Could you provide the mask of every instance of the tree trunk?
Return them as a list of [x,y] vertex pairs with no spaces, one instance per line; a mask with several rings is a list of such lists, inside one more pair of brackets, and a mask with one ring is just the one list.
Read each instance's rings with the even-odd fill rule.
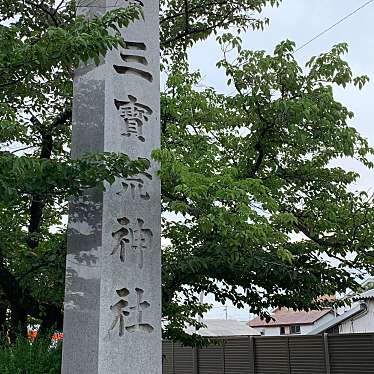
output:
[[3,304],[0,304],[0,339],[2,339],[6,334],[6,321],[7,305]]
[[54,330],[62,331],[63,327],[63,314],[60,307],[54,306],[49,306],[46,311],[39,329],[38,335],[45,335],[51,333],[53,329]]
[[12,343],[16,341],[17,336],[22,336],[26,338],[27,336],[27,313],[24,311],[17,305],[12,305],[11,308],[11,327],[9,336]]

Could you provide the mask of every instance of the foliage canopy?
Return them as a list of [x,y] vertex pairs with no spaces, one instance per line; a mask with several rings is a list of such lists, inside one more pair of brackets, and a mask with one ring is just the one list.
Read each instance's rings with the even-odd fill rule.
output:
[[[266,5],[279,5],[280,1],[270,0],[216,1],[204,0],[162,0],[160,11],[162,65],[167,76],[166,88],[162,93],[162,149],[154,151],[154,157],[161,162],[163,221],[163,232],[169,243],[163,250],[163,313],[169,322],[165,330],[165,337],[190,341],[182,332],[185,321],[200,326],[194,318],[209,306],[199,304],[197,294],[202,291],[213,293],[218,301],[229,299],[239,307],[248,304],[253,312],[266,317],[268,308],[279,306],[301,309],[321,307],[320,296],[357,288],[356,277],[364,272],[373,272],[374,254],[372,250],[374,213],[372,199],[366,192],[351,192],[358,175],[331,165],[334,160],[344,157],[354,158],[370,168],[373,150],[349,123],[354,114],[334,98],[333,87],[354,84],[361,88],[368,77],[355,77],[342,57],[347,50],[346,44],[338,44],[328,52],[312,58],[305,68],[300,67],[294,56],[295,44],[290,41],[281,42],[270,56],[263,51],[242,50],[239,36],[220,32],[233,26],[241,31],[263,27],[268,20],[261,20],[258,13]],[[45,332],[53,326],[62,327],[62,309],[66,239],[64,219],[69,196],[78,195],[84,188],[113,183],[115,178],[135,174],[146,167],[143,161],[131,161],[126,155],[94,154],[79,160],[71,160],[69,155],[71,124],[72,79],[76,65],[89,59],[99,62],[108,49],[124,45],[116,29],[142,16],[137,7],[113,10],[102,17],[89,21],[75,15],[75,1],[3,0],[0,5],[0,143],[0,325],[10,324],[12,333],[20,329],[24,334],[28,318],[39,319]],[[227,95],[216,92],[214,88],[198,89],[200,74],[189,70],[187,49],[215,33],[222,48],[222,59],[217,65],[226,72],[228,86],[235,94]]]

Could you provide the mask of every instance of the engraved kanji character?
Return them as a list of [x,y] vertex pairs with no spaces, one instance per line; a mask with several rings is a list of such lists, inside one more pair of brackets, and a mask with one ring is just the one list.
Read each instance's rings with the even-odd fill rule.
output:
[[129,316],[130,312],[124,309],[128,306],[128,302],[125,298],[129,295],[129,291],[125,288],[122,289],[116,291],[119,297],[121,297],[121,300],[116,303],[117,304],[111,306],[110,309],[111,310],[115,313],[115,316],[109,330],[113,330],[116,326],[118,323],[119,325],[119,336],[123,336],[125,331],[125,317]]
[[123,227],[117,231],[112,233],[112,236],[117,242],[111,254],[112,255],[116,254],[119,249],[120,254],[120,258],[121,262],[125,262],[128,255],[128,251],[132,250],[139,254],[139,268],[142,269],[144,265],[144,250],[150,249],[153,235],[152,230],[144,228],[144,222],[141,218],[136,219],[136,223],[132,224],[128,218],[124,217],[117,220],[119,224]]
[[135,200],[139,198],[146,201],[150,200],[150,194],[144,190],[145,178],[152,180],[153,178],[151,174],[147,173],[142,173],[131,178],[126,178],[125,181],[121,182],[122,187],[121,191],[116,194],[120,196],[120,195],[124,194],[130,194],[131,198]]
[[146,323],[143,322],[143,312],[144,310],[149,308],[150,307],[150,303],[146,301],[143,301],[144,290],[143,290],[139,288],[135,288],[136,294],[137,294],[137,298],[136,305],[129,308],[131,311],[135,311],[136,315],[136,323],[129,326],[126,326],[126,330],[131,333],[137,332],[138,331],[142,331],[147,333],[151,333],[154,329],[150,324]]
[[144,7],[144,3],[142,1],[138,0],[125,0],[125,2],[126,2],[130,5],[135,5],[139,6]]
[[145,139],[143,135],[143,127],[146,121],[147,123],[149,119],[153,112],[152,109],[145,105],[137,102],[137,100],[133,95],[128,95],[129,101],[123,101],[115,100],[115,104],[116,108],[120,111],[120,115],[124,121],[124,129],[125,131],[121,134],[127,137],[136,136],[140,141],[145,142]]
[[[152,305],[147,301],[143,300],[144,294],[144,290],[140,288],[135,288],[136,296],[136,305],[128,307],[129,303],[128,304],[127,297],[131,294],[127,288],[122,288],[124,289],[116,290],[117,295],[122,299],[110,307],[110,310],[114,312],[114,318],[112,323],[108,331],[114,330],[118,323],[119,327],[119,336],[123,336],[126,330],[130,333],[141,332],[151,333],[154,329],[153,326],[143,321],[143,311],[147,309]],[[134,313],[133,319],[131,324],[128,324],[128,321],[132,316]]]
[[[112,65],[117,73],[126,75],[127,74],[132,74],[144,79],[150,82],[153,82],[153,75],[143,68],[148,65],[148,61],[144,54],[147,49],[145,43],[141,42],[137,42],[125,41],[126,46],[125,51],[120,53],[120,57],[126,64],[125,66],[121,65]],[[130,66],[127,64],[131,64]]]

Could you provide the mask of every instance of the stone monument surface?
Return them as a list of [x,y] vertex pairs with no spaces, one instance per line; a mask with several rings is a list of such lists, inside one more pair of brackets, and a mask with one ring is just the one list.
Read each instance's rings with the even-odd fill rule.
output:
[[125,153],[132,159],[148,159],[151,167],[143,173],[118,180],[103,193],[96,189],[87,190],[70,204],[64,324],[63,374],[161,374],[161,284],[160,243],[160,182],[157,173],[158,166],[151,158],[152,150],[160,147],[159,56],[159,2],[154,0],[86,0],[78,1],[79,13],[89,17],[94,17],[116,7],[125,7],[135,4],[142,7],[145,18],[136,21],[123,31],[126,48],[110,51],[100,65],[89,64],[77,70],[74,81],[73,126],[72,157],[79,158],[85,154],[106,152]]

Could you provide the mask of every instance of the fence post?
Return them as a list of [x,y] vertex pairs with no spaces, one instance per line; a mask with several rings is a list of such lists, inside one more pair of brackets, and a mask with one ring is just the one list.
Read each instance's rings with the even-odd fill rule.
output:
[[291,338],[287,337],[287,352],[288,368],[288,373],[291,374],[291,360],[290,343],[290,339]]
[[222,353],[222,366],[223,368],[222,373],[225,374],[226,374],[226,368],[225,357],[226,351],[225,353],[226,349],[226,339],[223,340]]
[[324,348],[325,360],[326,374],[331,374],[330,358],[329,351],[328,334],[324,333],[323,336],[323,342]]
[[255,365],[255,340],[254,336],[250,336],[249,339],[249,374],[256,374]]
[[174,346],[174,341],[172,341],[172,373],[175,374],[175,366],[174,361],[175,363]]
[[194,347],[193,350],[193,374],[199,374],[199,349],[198,347]]

